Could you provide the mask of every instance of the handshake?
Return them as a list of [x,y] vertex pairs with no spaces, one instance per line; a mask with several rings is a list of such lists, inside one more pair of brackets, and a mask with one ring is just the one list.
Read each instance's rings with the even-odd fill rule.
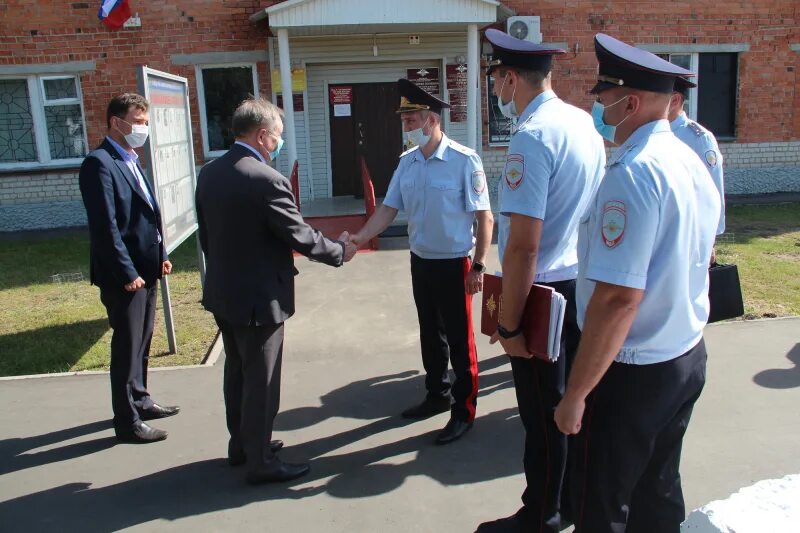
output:
[[352,235],[345,231],[336,239],[344,244],[344,257],[343,262],[349,262],[355,255],[359,246],[365,241],[358,234]]

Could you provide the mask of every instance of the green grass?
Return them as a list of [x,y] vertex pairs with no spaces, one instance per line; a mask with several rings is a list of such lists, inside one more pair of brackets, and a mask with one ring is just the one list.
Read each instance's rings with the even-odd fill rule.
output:
[[[5,240],[0,242],[0,375],[8,375],[108,369],[111,333],[104,308],[99,300],[99,290],[88,283],[88,240],[84,231],[74,234]],[[745,300],[747,318],[800,315],[800,203],[771,206],[729,206],[727,216],[727,232],[718,242],[718,262],[738,264]],[[206,354],[217,332],[212,316],[200,306],[201,291],[194,238],[190,238],[170,256],[176,270],[169,278],[179,353],[169,356],[160,298],[151,353],[151,366],[198,364]],[[85,281],[59,284],[51,282],[52,274],[82,272]]]
[[728,206],[727,212],[726,234],[719,238],[717,247],[718,263],[737,263],[745,302],[745,318],[768,318],[795,315],[800,315],[800,203],[775,205]]
[[[62,236],[0,241],[0,376],[25,374],[108,369],[111,332],[105,310],[99,299],[99,290],[88,283],[88,240],[84,232]],[[169,354],[160,295],[150,359],[150,366],[165,366],[197,364],[205,357],[217,332],[213,317],[200,306],[201,291],[197,263],[195,238],[190,238],[170,255],[175,269],[169,279],[178,350],[177,354]],[[82,272],[85,281],[57,284],[51,280],[53,274]]]

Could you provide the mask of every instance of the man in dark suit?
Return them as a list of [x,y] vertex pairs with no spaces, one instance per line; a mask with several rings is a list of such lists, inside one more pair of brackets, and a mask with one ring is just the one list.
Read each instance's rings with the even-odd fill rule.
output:
[[230,436],[227,460],[233,466],[247,463],[247,481],[253,484],[294,479],[308,473],[309,465],[284,463],[275,455],[283,442],[271,440],[273,421],[279,406],[284,323],[294,312],[294,250],[314,260],[338,267],[353,257],[357,247],[349,242],[346,231],[338,241],[331,241],[305,223],[296,207],[289,180],[266,163],[276,158],[283,146],[281,109],[264,100],[252,98],[241,103],[232,116],[232,129],[237,141],[226,154],[203,167],[198,179],[196,198],[200,241],[207,260],[203,306],[213,314],[220,328],[226,353],[224,385],[227,424]]
[[147,367],[156,306],[156,281],[171,272],[172,266],[167,256],[161,234],[161,215],[155,195],[143,172],[134,149],[144,145],[148,134],[149,104],[141,95],[126,93],[113,98],[107,109],[108,135],[99,147],[87,155],[80,169],[79,184],[88,219],[90,234],[90,282],[99,287],[101,300],[105,306],[113,332],[111,344],[111,365],[110,372],[115,434],[123,442],[151,442],[165,439],[168,432],[150,427],[143,421],[177,414],[180,408],[157,405],[151,398],[147,388]]

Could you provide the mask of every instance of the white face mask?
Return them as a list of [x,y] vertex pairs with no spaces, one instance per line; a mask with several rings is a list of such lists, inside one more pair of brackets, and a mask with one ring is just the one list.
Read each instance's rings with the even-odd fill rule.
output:
[[508,73],[507,73],[503,80],[499,93],[496,98],[497,100],[497,104],[501,112],[507,119],[516,120],[519,116],[514,99],[516,90],[516,85],[513,90],[511,98],[509,102],[503,103],[501,95],[503,90],[507,79],[508,79]]
[[428,144],[431,138],[431,135],[426,135],[424,132],[424,128],[428,121],[420,128],[406,132],[405,131],[406,138],[409,142],[417,146],[422,147]]
[[[127,134],[124,134],[124,138],[131,148],[138,148],[144,146],[149,134],[149,128],[147,125],[133,124],[131,133]],[[130,125],[127,121],[121,120],[126,123]],[[120,133],[123,132],[117,128]]]

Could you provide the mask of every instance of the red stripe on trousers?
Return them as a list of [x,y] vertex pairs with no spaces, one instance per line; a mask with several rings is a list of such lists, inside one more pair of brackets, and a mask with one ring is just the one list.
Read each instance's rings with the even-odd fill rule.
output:
[[477,355],[476,347],[474,337],[474,332],[472,316],[472,296],[466,289],[466,280],[470,271],[472,266],[469,258],[465,257],[463,261],[464,269],[466,317],[467,323],[468,351],[472,381],[472,390],[466,399],[467,409],[469,413],[469,418],[468,422],[472,422],[475,417],[475,401],[478,390],[478,378]]

